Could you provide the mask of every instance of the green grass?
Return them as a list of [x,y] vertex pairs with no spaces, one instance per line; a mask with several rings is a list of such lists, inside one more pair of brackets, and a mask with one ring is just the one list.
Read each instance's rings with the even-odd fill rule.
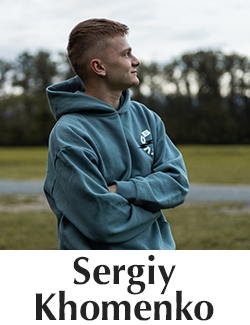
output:
[[[213,203],[196,204],[188,202],[177,208],[165,211],[165,215],[170,223],[178,249],[212,250],[227,249],[250,249],[250,238],[249,234],[250,224],[250,208],[238,203]],[[0,249],[24,249],[58,249],[56,219],[52,212],[47,210],[26,210],[21,207],[39,204],[37,196],[7,196],[0,196],[0,227],[1,231],[0,242]],[[250,184],[250,146],[178,146],[184,157],[191,183],[240,184]],[[11,179],[44,179],[46,170],[47,148],[0,148],[0,178]]]
[[38,195],[21,194],[17,195],[0,195],[0,227],[1,231],[0,242],[0,249],[3,250],[51,250],[58,249],[56,216],[50,211],[43,195]]
[[222,184],[250,184],[250,146],[230,145],[226,146],[213,146],[205,145],[201,146],[195,145],[191,146],[178,146],[183,155],[186,165],[190,182],[195,183]]
[[32,180],[37,179],[44,179],[46,171],[47,157],[47,147],[16,147],[10,148],[0,147],[0,179]]
[[[178,250],[250,250],[250,238],[249,234],[250,224],[250,205],[239,203],[194,203],[186,202],[185,204],[174,209],[164,210],[165,215],[170,224],[176,244]],[[30,205],[35,206],[44,202],[44,197],[37,195],[20,195],[14,196],[6,195],[0,197],[0,227],[1,231],[0,242],[0,250],[58,250],[56,218],[52,212],[47,209],[30,211]]]
[[55,216],[52,213],[44,211],[32,212],[26,212],[8,213],[10,212],[1,213],[0,218],[0,226],[1,230],[0,243],[0,250],[54,250],[58,249],[56,222]]
[[174,209],[164,211],[167,220],[169,221],[176,244],[178,250],[250,250],[250,238],[249,234],[250,224],[250,205],[246,205],[239,203],[199,203],[195,204],[185,203],[185,204]]
[[[250,145],[242,146],[237,145],[219,146],[211,146],[205,145],[201,146],[195,145],[178,146],[182,153],[186,164],[189,177],[191,183],[232,184],[250,184]],[[46,171],[47,155],[47,148],[43,147],[5,148],[0,146],[0,179],[17,179],[19,180],[44,179]]]

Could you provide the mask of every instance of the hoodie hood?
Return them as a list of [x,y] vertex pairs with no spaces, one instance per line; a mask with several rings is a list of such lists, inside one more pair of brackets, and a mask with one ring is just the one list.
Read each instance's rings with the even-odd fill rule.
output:
[[[89,113],[102,114],[113,114],[117,111],[113,107],[102,101],[93,97],[86,95],[84,85],[80,78],[77,76],[75,77],[60,83],[55,84],[50,86],[46,89],[49,105],[52,112],[56,120],[59,120],[61,116],[71,113],[81,112],[85,111]],[[128,89],[123,91],[121,98],[121,105],[118,111],[119,114],[125,113],[129,109],[131,101],[130,100],[130,93]]]

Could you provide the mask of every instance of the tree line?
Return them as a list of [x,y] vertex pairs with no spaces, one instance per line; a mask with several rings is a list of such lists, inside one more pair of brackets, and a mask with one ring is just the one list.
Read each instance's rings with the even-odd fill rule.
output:
[[[193,53],[187,53],[167,64],[162,64],[155,62],[141,64],[138,70],[140,85],[131,89],[132,99],[139,101],[158,113],[164,121],[169,137],[177,144],[250,144],[250,63],[247,57],[236,54],[224,54],[219,51],[200,51]],[[50,84],[75,76],[64,53],[58,53],[54,58],[50,52],[42,51],[32,54],[26,51],[20,54],[14,62],[0,60],[0,146],[47,145],[49,133],[55,122],[48,105],[45,90]]]

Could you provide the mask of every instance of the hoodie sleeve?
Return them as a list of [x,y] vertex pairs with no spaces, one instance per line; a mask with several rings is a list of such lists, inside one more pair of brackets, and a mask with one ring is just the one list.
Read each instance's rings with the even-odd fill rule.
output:
[[108,186],[104,178],[98,168],[98,161],[94,152],[85,144],[81,143],[81,146],[64,147],[57,152],[54,158],[54,174],[55,179],[51,188],[56,207],[78,230],[88,238],[96,242],[117,244],[128,240],[132,238],[148,228],[160,215],[160,211],[146,211],[143,207],[129,203],[125,198],[120,195],[109,193]]
[[128,180],[129,181],[117,181],[117,193],[119,194],[137,206],[140,206],[150,211],[161,209],[173,208],[183,203],[189,190],[189,184],[185,165],[181,154],[165,133],[165,127],[161,121],[157,129],[157,139],[154,144],[155,154],[154,162],[152,168],[152,173],[144,177],[139,176]]

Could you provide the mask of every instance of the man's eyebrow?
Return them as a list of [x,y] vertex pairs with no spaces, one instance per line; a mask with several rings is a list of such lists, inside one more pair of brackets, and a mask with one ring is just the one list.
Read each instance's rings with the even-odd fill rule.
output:
[[132,50],[132,48],[130,47],[125,49],[120,53],[131,52]]

